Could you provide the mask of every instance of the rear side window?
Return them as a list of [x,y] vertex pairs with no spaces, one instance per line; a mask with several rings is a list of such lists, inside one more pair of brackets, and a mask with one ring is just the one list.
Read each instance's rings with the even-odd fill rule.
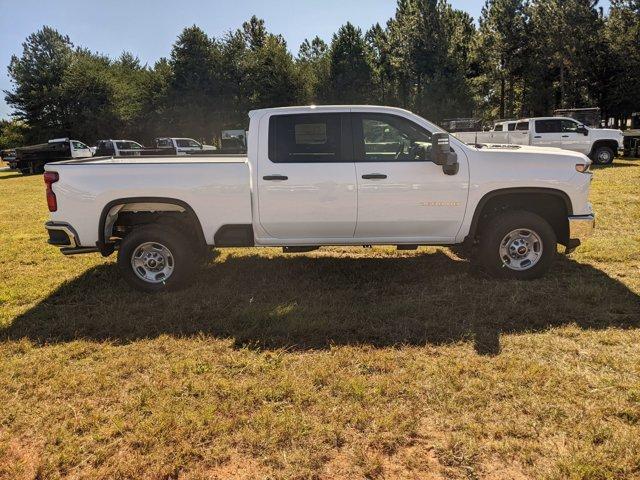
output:
[[509,131],[514,131],[516,127],[516,123],[514,122],[507,124],[508,130]]
[[547,120],[536,120],[535,123],[536,133],[557,133],[561,132],[561,124],[560,120],[553,120],[549,119]]
[[269,123],[269,159],[275,163],[310,163],[351,161],[343,147],[342,122],[343,114],[302,114],[300,115],[279,115],[271,117]]
[[157,147],[160,148],[171,148],[173,147],[172,143],[170,139],[158,139],[157,142]]
[[521,131],[528,131],[529,129],[529,123],[528,121],[524,121],[522,122],[518,122],[516,125],[516,130]]

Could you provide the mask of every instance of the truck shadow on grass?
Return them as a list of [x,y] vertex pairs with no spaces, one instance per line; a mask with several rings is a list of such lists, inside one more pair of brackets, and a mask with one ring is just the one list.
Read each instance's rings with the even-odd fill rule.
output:
[[225,261],[214,262],[198,273],[194,286],[182,291],[158,295],[144,295],[131,290],[120,281],[115,264],[98,266],[62,286],[39,304],[16,319],[0,336],[7,339],[27,338],[39,344],[66,342],[78,339],[124,343],[162,335],[183,336],[201,335],[232,339],[236,346],[263,349],[323,349],[335,345],[368,345],[375,346],[442,344],[460,341],[473,341],[478,354],[497,354],[500,350],[500,334],[544,330],[554,326],[574,324],[586,329],[611,327],[636,328],[640,325],[640,298],[623,284],[590,266],[560,256],[551,274],[543,279],[529,282],[493,280],[471,270],[469,263],[451,258],[441,251],[408,257],[349,258],[296,256],[268,258],[256,255],[228,257]]

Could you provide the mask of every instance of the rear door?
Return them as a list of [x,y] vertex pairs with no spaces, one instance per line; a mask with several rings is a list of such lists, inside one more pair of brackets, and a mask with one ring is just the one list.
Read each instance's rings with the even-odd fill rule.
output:
[[456,175],[445,175],[441,167],[426,159],[420,155],[420,147],[429,150],[431,143],[431,133],[407,118],[391,114],[367,113],[354,113],[352,119],[354,143],[354,156],[358,189],[358,211],[355,237],[361,239],[388,239],[387,242],[418,242],[422,241],[449,242],[456,236],[464,216],[468,190],[468,168],[466,160],[459,154],[460,169]]
[[529,133],[530,120],[523,120],[517,122],[514,130],[509,132],[508,133],[509,139],[509,143],[513,144],[522,145],[529,145]]
[[544,147],[553,147],[562,148],[561,135],[561,121],[558,119],[542,119],[533,121],[535,127],[535,131],[532,136],[532,145]]
[[304,241],[308,239],[310,244],[327,239],[353,239],[356,220],[357,195],[351,136],[350,119],[348,113],[314,113],[303,114],[274,115],[269,118],[268,158],[258,162],[258,172],[259,218],[261,227],[273,238]]

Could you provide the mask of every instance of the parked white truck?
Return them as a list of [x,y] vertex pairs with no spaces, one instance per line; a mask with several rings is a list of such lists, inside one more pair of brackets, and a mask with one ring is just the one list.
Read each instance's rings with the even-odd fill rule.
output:
[[610,164],[618,151],[623,149],[623,134],[621,130],[609,129],[589,128],[568,117],[541,117],[512,121],[507,121],[496,123],[491,131],[465,132],[459,132],[452,134],[465,143],[474,145],[485,144],[526,145],[548,147],[555,147],[582,153],[589,156],[596,164]]
[[153,292],[176,287],[188,281],[198,260],[211,247],[280,246],[287,252],[302,252],[328,245],[396,245],[402,249],[414,249],[421,245],[461,245],[492,274],[519,279],[537,278],[548,270],[556,255],[558,242],[571,252],[594,227],[594,213],[588,199],[591,177],[589,159],[581,153],[532,147],[482,148],[466,145],[417,115],[397,108],[366,106],[264,108],[250,113],[248,156],[148,157],[95,158],[46,165],[45,181],[51,220],[46,223],[50,243],[61,247],[64,254],[99,252],[106,256],[118,249],[118,264],[125,279],[137,289]]

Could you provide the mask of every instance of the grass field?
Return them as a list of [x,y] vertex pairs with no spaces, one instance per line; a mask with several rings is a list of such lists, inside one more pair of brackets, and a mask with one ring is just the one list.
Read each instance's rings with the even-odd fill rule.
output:
[[47,216],[42,178],[0,174],[0,479],[87,478],[203,479],[208,478],[631,479],[640,477],[640,161],[617,161],[612,167],[596,169],[591,198],[598,214],[597,233],[571,257],[559,257],[553,271],[543,280],[522,283],[487,279],[446,249],[422,248],[416,252],[398,252],[390,248],[356,249],[331,248],[304,255],[282,255],[278,250],[226,249],[198,275],[194,287],[172,294],[145,296],[131,291],[120,281],[113,259],[93,255],[66,257],[45,243],[43,224]]

